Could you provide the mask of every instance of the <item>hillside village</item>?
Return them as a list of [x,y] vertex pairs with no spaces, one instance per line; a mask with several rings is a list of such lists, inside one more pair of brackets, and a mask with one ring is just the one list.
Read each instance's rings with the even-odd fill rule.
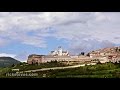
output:
[[[39,55],[33,54],[28,56],[28,58],[27,63],[21,63],[10,67],[2,68],[0,70],[1,70],[0,77],[16,77],[14,78],[21,77],[33,77],[28,75],[35,74],[34,78],[35,77],[41,77],[39,78],[48,77],[93,77],[91,78],[96,77],[119,77],[120,79],[120,63],[119,65],[120,59],[120,47],[112,47],[96,50],[90,52],[86,54],[83,54],[83,51],[81,54],[74,56],[69,54],[69,51],[62,49],[62,47],[58,47],[58,49],[54,51],[52,51],[47,55]],[[104,64],[101,64],[102,63]],[[73,76],[70,76],[71,75]]]
[[120,47],[113,47],[101,49],[89,52],[88,54],[82,55],[83,54],[75,56],[69,54],[69,52],[62,49],[61,45],[59,48],[58,46],[58,49],[54,51],[51,51],[49,55],[39,55],[33,54],[28,56],[28,58],[27,63],[30,64],[37,64],[49,62],[54,61],[62,62],[71,64],[76,63],[92,62],[98,62],[98,61],[102,63],[111,62],[119,62],[120,60]]
[[99,59],[101,62],[101,59],[104,63],[107,62],[114,62],[112,63],[117,62],[119,62],[120,60],[120,47],[110,47],[112,48],[107,48],[101,49],[94,51],[93,51],[89,53],[90,55],[89,54],[90,58],[95,59]]

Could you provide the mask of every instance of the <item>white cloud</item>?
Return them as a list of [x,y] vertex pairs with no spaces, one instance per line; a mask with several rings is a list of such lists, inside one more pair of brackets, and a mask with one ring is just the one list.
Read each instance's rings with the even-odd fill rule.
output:
[[[119,20],[120,13],[110,12],[104,13],[106,12],[39,12],[9,12],[11,13],[5,12],[1,12],[0,15],[0,40],[0,44],[6,43],[7,41],[7,39],[5,39],[1,38],[2,37],[7,38],[12,41],[18,41],[24,44],[30,45],[38,47],[47,47],[47,43],[45,38],[53,37],[54,38],[60,39],[64,39],[68,40],[69,44],[74,46],[75,47],[83,46],[84,45],[88,44],[88,48],[89,47],[94,44],[92,44],[95,39],[97,44],[98,43],[106,43],[103,41],[107,41],[114,44],[120,44],[120,39],[119,39],[115,37],[119,37],[120,33],[120,18]],[[33,35],[31,35],[27,33],[32,32],[35,34]],[[53,29],[55,30],[50,30],[49,27],[55,28]],[[79,42],[81,43],[76,43]]]
[[17,55],[13,54],[9,54],[5,53],[0,53],[0,57],[11,57],[13,58]]
[[32,37],[28,36],[23,38],[25,39],[21,41],[23,42],[21,43],[34,46],[38,47],[42,47],[42,48],[46,47],[45,40],[40,38],[41,37]]

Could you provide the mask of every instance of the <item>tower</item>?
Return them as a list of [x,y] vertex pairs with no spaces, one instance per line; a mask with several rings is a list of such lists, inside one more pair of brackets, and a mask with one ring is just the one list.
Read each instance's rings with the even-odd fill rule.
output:
[[60,45],[58,48],[58,56],[62,56],[62,47]]

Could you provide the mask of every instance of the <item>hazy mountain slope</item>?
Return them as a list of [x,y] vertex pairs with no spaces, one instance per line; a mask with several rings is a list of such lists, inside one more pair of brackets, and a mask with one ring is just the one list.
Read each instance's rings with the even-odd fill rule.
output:
[[0,67],[5,67],[10,66],[14,64],[14,65],[19,63],[21,62],[13,58],[9,57],[0,57]]

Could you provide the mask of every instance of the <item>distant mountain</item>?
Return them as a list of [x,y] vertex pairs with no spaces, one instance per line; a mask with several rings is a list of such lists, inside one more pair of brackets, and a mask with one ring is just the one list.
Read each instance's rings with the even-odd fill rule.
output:
[[0,67],[5,67],[10,66],[14,64],[15,65],[20,63],[21,62],[13,58],[9,57],[0,57]]

